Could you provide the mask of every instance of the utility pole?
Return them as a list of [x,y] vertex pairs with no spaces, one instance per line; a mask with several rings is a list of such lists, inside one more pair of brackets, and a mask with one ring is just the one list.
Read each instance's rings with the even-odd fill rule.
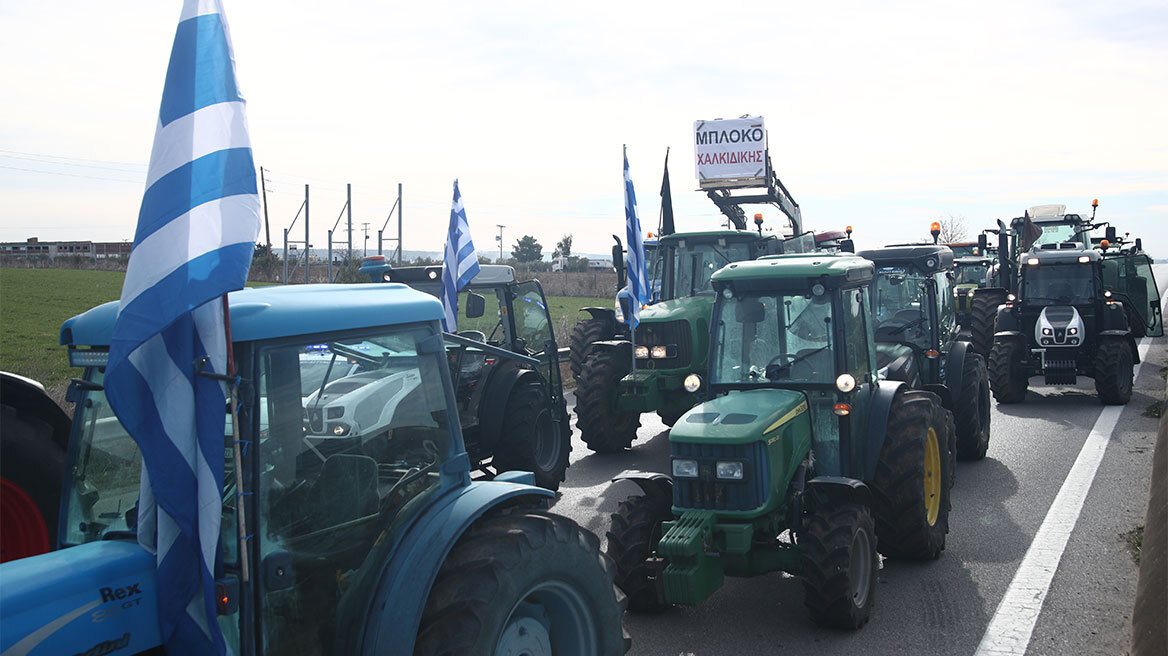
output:
[[364,221],[362,224],[364,231],[364,242],[363,257],[367,256],[368,241],[369,237],[368,231],[370,223]]
[[310,266],[311,248],[309,232],[309,185],[305,183],[305,196],[304,205],[305,227],[305,283],[310,283],[309,270]]
[[499,245],[499,258],[498,263],[502,263],[503,259],[503,249],[504,245],[503,236],[503,230],[506,226],[505,225],[497,224],[500,233],[496,236],[496,240]]
[[346,187],[347,199],[346,203],[347,213],[348,237],[347,260],[352,258],[352,237],[351,233],[352,229],[352,217],[351,194],[351,184],[347,184]]
[[272,244],[270,237],[270,230],[268,218],[268,205],[266,199],[266,179],[263,167],[260,167],[261,179],[261,185],[263,196],[264,222],[266,241],[270,253]]

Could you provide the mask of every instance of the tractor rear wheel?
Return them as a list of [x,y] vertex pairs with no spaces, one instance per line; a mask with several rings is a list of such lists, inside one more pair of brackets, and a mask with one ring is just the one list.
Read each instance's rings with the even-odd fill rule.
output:
[[1025,399],[1028,387],[1028,378],[1024,369],[1025,344],[1017,339],[996,340],[989,356],[990,387],[996,401],[1001,404],[1019,403]]
[[671,499],[660,495],[646,495],[627,498],[611,516],[610,528],[607,533],[608,545],[607,555],[615,562],[617,586],[628,596],[630,610],[641,612],[659,612],[666,609],[669,605],[658,597],[646,563],[661,535],[661,523],[673,518],[671,510]]
[[493,462],[497,471],[521,470],[534,472],[536,485],[555,491],[565,478],[571,449],[570,430],[565,424],[560,431],[553,419],[553,409],[542,384],[533,381],[519,384],[513,389],[504,411],[504,431],[496,447]]
[[1096,391],[1102,403],[1106,405],[1124,405],[1130,400],[1133,386],[1134,368],[1132,351],[1126,339],[1102,337],[1099,341],[1095,356],[1094,369],[1094,376]]
[[616,390],[620,380],[629,373],[631,366],[629,355],[624,350],[607,350],[593,351],[586,359],[577,386],[575,411],[577,418],[576,424],[580,431],[582,440],[595,452],[604,453],[617,452],[631,445],[640,426],[639,413],[621,411],[616,406]]
[[960,383],[960,390],[955,400],[954,417],[956,428],[957,456],[964,460],[979,460],[985,457],[988,448],[990,436],[990,390],[986,365],[982,357],[971,351],[967,351],[964,358],[963,377]]
[[0,563],[44,553],[52,549],[56,543],[61,487],[64,475],[64,452],[52,439],[52,428],[32,418],[23,416],[12,406],[5,405],[0,423],[2,434],[0,438],[0,545]]
[[571,372],[574,378],[579,379],[582,370],[590,347],[595,342],[610,339],[614,336],[611,327],[611,322],[600,318],[590,318],[577,322],[570,333],[569,346],[569,363]]
[[819,625],[832,628],[855,629],[862,627],[869,619],[876,591],[877,552],[874,525],[869,508],[856,504],[819,507],[807,517],[803,529],[799,535],[803,564],[802,576],[805,590],[805,603],[814,622]]
[[626,598],[613,583],[613,566],[599,551],[599,538],[566,517],[540,511],[520,510],[507,514],[490,515],[476,522],[459,540],[442,564],[424,607],[414,652],[416,656],[466,656],[579,654],[593,656],[625,653],[630,645],[621,623]]
[[890,410],[886,434],[877,465],[872,487],[877,535],[882,553],[890,557],[917,560],[936,559],[945,546],[953,473],[951,447],[953,440],[954,426],[951,413],[944,409],[938,397],[930,392],[906,389],[897,394]]
[[1006,296],[1004,290],[978,293],[976,291],[974,297],[970,300],[969,327],[970,341],[976,353],[984,357],[988,356],[993,343],[996,326],[996,317],[998,306],[1005,302]]

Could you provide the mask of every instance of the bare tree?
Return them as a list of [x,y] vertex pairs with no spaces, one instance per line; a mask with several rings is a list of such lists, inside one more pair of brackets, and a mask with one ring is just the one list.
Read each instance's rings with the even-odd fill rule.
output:
[[948,215],[938,219],[941,231],[939,239],[939,243],[946,244],[958,243],[967,240],[969,234],[965,218],[961,216]]

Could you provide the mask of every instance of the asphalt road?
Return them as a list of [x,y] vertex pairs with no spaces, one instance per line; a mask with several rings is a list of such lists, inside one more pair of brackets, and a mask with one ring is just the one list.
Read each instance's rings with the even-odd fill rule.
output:
[[[993,407],[991,442],[987,458],[977,463],[959,463],[947,547],[940,559],[927,563],[883,562],[878,574],[875,604],[870,624],[855,632],[824,630],[811,624],[803,604],[802,583],[781,572],[750,579],[726,579],[725,586],[699,607],[676,607],[658,615],[626,614],[625,624],[634,641],[630,654],[683,656],[772,654],[791,649],[793,653],[888,654],[973,654],[1101,411],[1091,380],[1082,377],[1076,387],[1045,387],[1037,377],[1024,404]],[[1153,339],[1130,402],[1123,410],[1055,574],[1026,653],[1031,654],[1124,654],[1129,646],[1137,567],[1122,534],[1144,522],[1157,420],[1142,415],[1154,401],[1163,399],[1165,384],[1160,372],[1168,363],[1165,338]],[[571,467],[554,509],[603,537],[619,501],[640,491],[632,482],[608,483],[611,477],[626,468],[665,472],[668,466],[668,432],[655,415],[645,415],[633,449],[614,455],[592,454],[575,433]]]

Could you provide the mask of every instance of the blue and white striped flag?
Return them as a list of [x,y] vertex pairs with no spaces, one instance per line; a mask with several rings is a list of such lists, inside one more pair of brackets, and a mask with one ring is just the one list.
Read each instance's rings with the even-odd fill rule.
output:
[[448,332],[457,331],[458,292],[470,282],[481,270],[470,233],[466,215],[456,179],[454,183],[453,202],[443,260],[442,284],[440,297],[444,310],[443,329]]
[[160,630],[168,654],[225,653],[226,649],[216,618],[214,583],[222,509],[225,433],[225,390],[220,382],[196,374],[196,361],[209,357],[204,370],[226,374],[225,327],[221,296],[244,285],[260,226],[256,171],[245,119],[244,101],[237,84],[230,35],[219,0],[185,0],[169,63],[143,200],[112,339],[104,389],[113,410],[141,450],[144,465],[139,510],[138,542],[156,554]]
[[629,165],[626,152],[624,156],[624,181],[627,245],[626,264],[631,310],[628,314],[629,325],[634,328],[638,325],[641,308],[648,300],[648,282],[642,234],[640,226],[634,190],[629,171]]

